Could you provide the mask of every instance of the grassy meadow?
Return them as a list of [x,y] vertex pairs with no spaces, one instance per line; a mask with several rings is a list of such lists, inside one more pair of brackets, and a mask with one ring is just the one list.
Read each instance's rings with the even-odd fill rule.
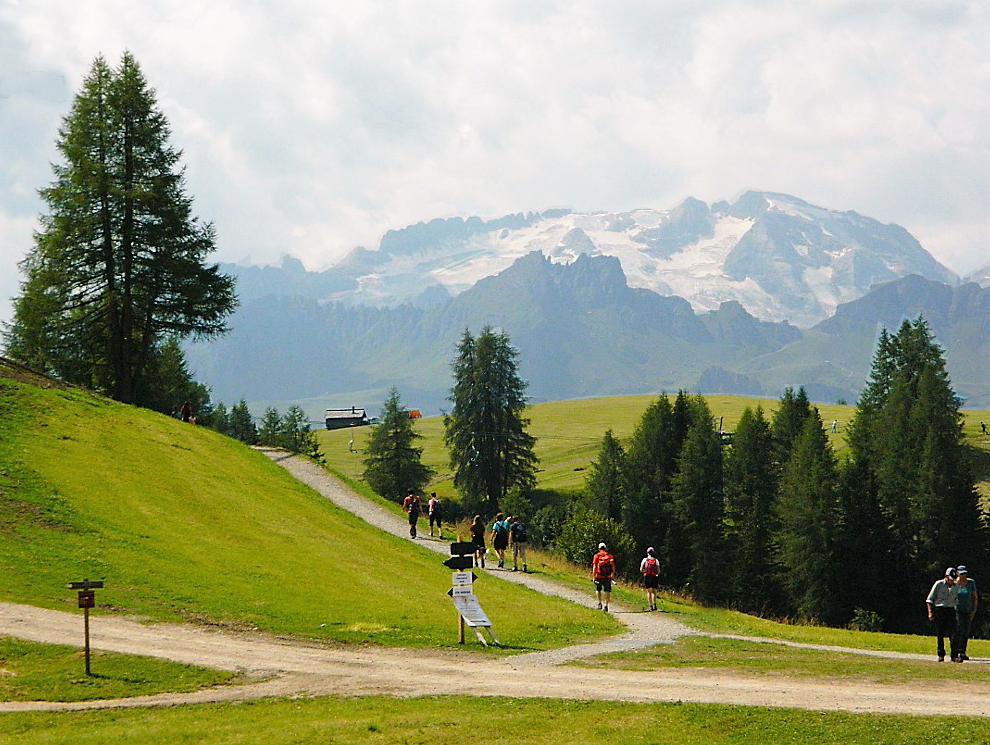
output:
[[231,682],[236,679],[233,673],[171,662],[149,657],[120,654],[94,650],[91,654],[91,676],[84,673],[84,653],[82,649],[68,646],[42,644],[0,636],[0,701],[84,701],[148,695],[166,692],[182,693]]
[[[385,534],[336,507],[260,454],[217,433],[73,389],[43,388],[4,376],[0,367],[0,577],[0,599],[73,612],[75,599],[64,583],[89,577],[106,579],[106,589],[97,592],[97,613],[122,612],[159,620],[200,622],[343,642],[409,646],[456,646],[455,614],[447,595],[449,572],[434,552]],[[619,625],[612,618],[486,575],[478,581],[477,592],[505,645],[516,650],[549,648],[618,631]]]
[[[529,430],[537,439],[535,451],[539,459],[538,488],[567,494],[579,491],[583,486],[587,468],[596,457],[604,431],[610,428],[619,439],[625,441],[631,436],[643,412],[657,396],[651,395],[625,396],[567,400],[534,404],[525,412],[531,421]],[[317,434],[330,469],[360,482],[363,469],[362,453],[372,426],[333,431],[319,430]],[[457,499],[452,482],[453,476],[444,444],[442,417],[430,417],[416,422],[425,463],[435,470],[436,476],[430,488],[441,495]],[[990,438],[981,434],[979,424],[984,420],[990,427],[990,411],[966,410],[964,414],[964,432],[977,451],[976,469],[982,495],[990,496]],[[732,431],[746,407],[762,406],[768,417],[778,404],[777,399],[722,395],[705,396],[715,417],[722,417],[725,431]],[[831,404],[816,404],[827,427],[830,441],[838,453],[846,448],[845,431],[855,412],[855,406]],[[838,432],[833,434],[830,427],[832,420],[838,420]],[[348,442],[352,436],[356,453],[349,453]],[[370,406],[368,411],[377,413],[377,407]]]
[[66,713],[23,713],[0,715],[0,743],[99,745],[125,742],[131,745],[210,743],[214,745],[287,745],[300,743],[448,745],[469,740],[492,745],[571,745],[575,743],[606,743],[610,745],[728,745],[881,743],[897,745],[947,741],[976,745],[990,743],[990,730],[981,718],[858,714],[680,703],[652,704],[454,697],[416,698],[360,697],[274,700],[168,708]]

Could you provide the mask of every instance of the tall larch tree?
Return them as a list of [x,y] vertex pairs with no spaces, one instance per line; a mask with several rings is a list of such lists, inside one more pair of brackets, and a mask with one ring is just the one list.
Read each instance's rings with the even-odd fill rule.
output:
[[467,506],[493,514],[511,488],[526,492],[535,486],[536,457],[533,451],[535,440],[527,431],[529,420],[524,416],[526,384],[518,373],[518,355],[507,334],[485,327],[476,339],[467,329],[463,334],[452,367],[454,383],[449,399],[454,406],[445,419],[445,442],[449,450],[451,466],[455,471],[454,483],[464,497]]
[[169,125],[134,57],[126,52],[115,70],[100,56],[95,60],[60,129],[56,145],[63,160],[54,166],[55,181],[40,193],[47,206],[32,252],[22,264],[25,278],[6,339],[8,354],[67,380],[105,390],[121,402],[142,403],[152,397],[157,382],[149,376],[158,348],[166,337],[210,337],[226,332],[225,319],[236,305],[233,281],[205,260],[215,247],[214,228],[194,217],[177,151],[170,144]]

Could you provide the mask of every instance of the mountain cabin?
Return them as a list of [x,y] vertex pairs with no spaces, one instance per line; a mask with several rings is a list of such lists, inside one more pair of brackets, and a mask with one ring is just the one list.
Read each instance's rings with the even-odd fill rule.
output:
[[365,409],[352,406],[350,409],[327,409],[325,414],[326,430],[332,430],[358,426],[363,426],[369,424]]

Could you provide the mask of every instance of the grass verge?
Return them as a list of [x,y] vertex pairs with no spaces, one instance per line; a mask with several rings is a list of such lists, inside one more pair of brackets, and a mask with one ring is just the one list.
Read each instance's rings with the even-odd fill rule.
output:
[[0,701],[48,701],[71,702],[149,695],[167,692],[182,693],[233,682],[236,678],[233,673],[171,662],[148,657],[113,653],[94,650],[91,654],[91,676],[84,675],[84,650],[67,646],[42,644],[0,636]]
[[933,664],[934,656],[931,661],[902,660],[793,648],[771,642],[763,643],[705,637],[684,637],[669,645],[662,645],[639,651],[607,654],[573,664],[582,666],[647,671],[675,668],[718,670],[730,669],[735,672],[779,676],[801,677],[828,680],[855,680],[886,684],[939,680],[987,682],[987,669],[985,665]]
[[990,742],[986,721],[978,718],[924,717],[783,710],[752,707],[686,704],[645,704],[449,697],[406,699],[370,697],[281,700],[159,709],[0,715],[0,743],[103,745],[108,742],[147,743],[210,743],[214,745],[280,745],[333,742],[337,745],[381,743],[436,745],[473,741],[494,745],[571,745],[575,743],[607,743],[611,745],[731,745],[877,743],[905,745],[946,740],[972,745]]

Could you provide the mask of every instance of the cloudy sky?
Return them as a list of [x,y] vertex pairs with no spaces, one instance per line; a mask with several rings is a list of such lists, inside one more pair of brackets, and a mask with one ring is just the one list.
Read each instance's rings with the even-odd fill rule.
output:
[[173,143],[182,150],[197,214],[218,227],[218,260],[276,261],[283,252],[298,255],[311,269],[325,268],[356,244],[374,247],[384,230],[439,216],[478,214],[485,217],[562,205],[584,211],[673,206],[688,194],[712,203],[750,188],[787,192],[826,207],[855,211],[904,226],[947,266],[963,274],[990,260],[990,10],[983,0],[676,2],[511,2],[310,2],[303,0],[165,0],[151,4],[122,0],[0,0],[0,320],[9,316],[8,298],[17,291],[17,263],[29,249],[41,204],[35,191],[50,182],[56,130],[95,55],[115,63],[126,48],[135,54],[173,127]]

